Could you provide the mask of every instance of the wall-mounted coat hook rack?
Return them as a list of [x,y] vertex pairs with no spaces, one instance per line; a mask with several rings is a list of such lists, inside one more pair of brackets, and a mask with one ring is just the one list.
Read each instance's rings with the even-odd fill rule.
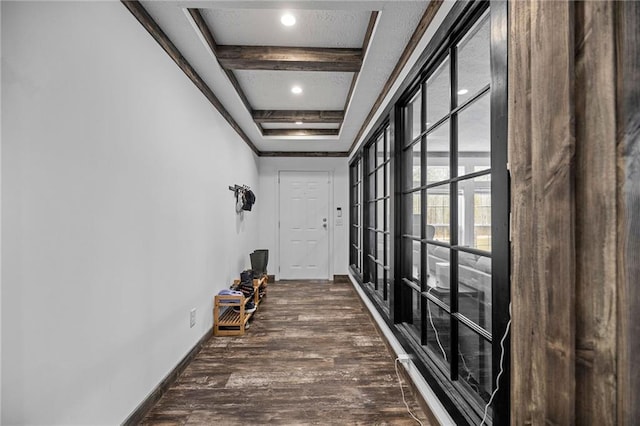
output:
[[236,185],[230,186],[228,187],[230,191],[233,191],[236,195],[237,196],[238,191],[243,190],[250,190],[250,187],[246,185],[240,185],[234,184]]
[[255,202],[255,194],[253,193],[248,185],[238,185],[237,184],[228,187],[230,191],[234,192],[236,200],[236,212],[240,212],[243,210],[251,210],[252,206]]

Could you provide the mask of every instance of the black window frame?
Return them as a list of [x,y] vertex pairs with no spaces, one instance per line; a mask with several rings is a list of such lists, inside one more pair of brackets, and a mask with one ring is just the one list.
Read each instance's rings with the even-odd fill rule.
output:
[[[400,165],[404,140],[403,133],[405,125],[402,107],[414,94],[417,86],[448,54],[450,46],[454,46],[485,12],[490,8],[491,54],[491,82],[490,86],[491,118],[491,177],[492,283],[492,381],[495,387],[495,379],[502,367],[499,390],[492,401],[493,417],[487,424],[504,425],[510,422],[510,401],[509,388],[510,366],[510,338],[506,332],[509,319],[510,294],[509,281],[510,266],[509,261],[509,177],[507,167],[507,1],[477,1],[473,2],[457,2],[453,7],[400,87],[375,125],[374,130],[351,160],[352,165],[364,158],[368,144],[379,134],[380,128],[388,123],[392,137],[390,171],[392,195],[389,200],[391,212],[389,245],[385,248],[392,258],[389,267],[389,311],[379,304],[363,284],[362,287],[385,320],[406,351],[416,356],[416,366],[434,391],[457,424],[479,424],[483,416],[459,388],[442,370],[440,366],[416,347],[415,340],[401,326],[406,314],[402,308],[409,302],[408,287],[402,284],[401,272],[409,260],[406,253],[402,253],[402,213],[403,171]],[[420,191],[427,190],[426,177],[423,169]],[[452,230],[458,227],[450,219]],[[486,93],[487,86],[478,96]],[[474,251],[463,247],[462,251]],[[455,279],[452,270],[451,283]],[[420,235],[421,240],[425,242],[424,235]],[[425,255],[422,254],[423,269]],[[478,176],[485,174],[479,171]],[[467,99],[464,105],[471,101]]]

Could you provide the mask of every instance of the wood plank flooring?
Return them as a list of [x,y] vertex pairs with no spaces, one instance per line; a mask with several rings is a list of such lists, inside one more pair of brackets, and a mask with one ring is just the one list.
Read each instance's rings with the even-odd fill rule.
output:
[[[418,423],[406,412],[394,368],[394,360],[351,285],[329,281],[277,282],[269,285],[269,292],[251,322],[251,327],[243,337],[212,337],[178,379],[143,421],[144,425],[172,424],[243,425],[269,424],[322,425],[413,425]],[[407,400],[413,412],[427,425],[426,418],[406,384],[404,388]]]

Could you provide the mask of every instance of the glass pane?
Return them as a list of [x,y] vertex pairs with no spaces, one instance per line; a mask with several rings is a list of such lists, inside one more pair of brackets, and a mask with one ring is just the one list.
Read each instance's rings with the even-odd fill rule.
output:
[[384,200],[380,200],[376,202],[377,208],[377,220],[376,229],[381,231],[384,230]]
[[450,179],[450,129],[448,120],[429,133],[426,139],[426,157],[427,167],[426,174],[427,184],[431,184],[437,182]]
[[427,272],[428,278],[427,282],[429,292],[444,302],[449,306],[450,272],[450,250],[449,248],[427,244]]
[[473,167],[475,171],[490,169],[491,135],[490,112],[490,94],[487,93],[459,113],[458,122],[458,152],[459,164],[463,164],[467,167]]
[[376,198],[380,198],[384,197],[384,168],[383,168],[376,170],[377,189]]
[[465,325],[460,322],[459,331],[459,351],[458,368],[460,380],[475,398],[479,404],[483,406],[488,403],[492,390],[492,375],[491,344],[481,336],[477,334]]
[[491,258],[481,256],[477,256],[469,253],[459,252],[458,259],[458,277],[459,285],[458,290],[459,308],[459,312],[472,321],[491,333],[491,323],[492,307],[491,300],[492,296],[491,291],[491,271],[492,265]]
[[390,266],[390,252],[389,239],[389,235],[385,235],[385,237],[384,238],[386,243],[385,258],[384,262],[385,266]]
[[390,200],[388,199],[386,200],[385,201],[385,207],[386,215],[385,220],[386,218],[385,224],[385,228],[384,230],[388,232],[390,229],[389,222],[390,224]]
[[390,195],[390,191],[389,187],[390,183],[389,166],[389,163],[387,163],[384,167],[384,192],[385,196],[386,196]]
[[491,175],[485,175],[478,178],[463,180],[458,183],[458,190],[461,195],[459,203],[458,222],[458,240],[460,245],[491,252],[491,181],[486,179]]
[[490,35],[489,14],[477,23],[467,34],[463,40],[458,44],[457,53],[458,88],[457,97],[457,105],[461,104],[467,99],[474,95],[481,89],[490,83],[491,79],[490,58]]
[[368,172],[369,173],[375,169],[375,158],[376,160],[375,144],[373,144],[367,149],[368,167],[369,167]]
[[443,360],[448,367],[450,337],[450,319],[449,315],[446,311],[430,301],[427,301],[427,345],[428,351],[437,358]]
[[384,239],[383,234],[378,233],[377,238],[377,252],[376,259],[380,262],[384,263]]
[[412,146],[411,150],[412,172],[412,188],[415,188],[421,186],[421,142],[418,142]]
[[412,241],[412,276],[419,284],[421,277],[421,243],[418,241]]
[[411,289],[411,307],[412,311],[411,320],[409,323],[410,327],[409,327],[418,342],[421,342],[421,331],[422,327],[421,314],[421,297],[420,293],[413,289]]
[[373,231],[369,231],[369,243],[370,243],[368,247],[365,247],[367,253],[371,255],[375,258],[376,254],[376,248],[377,234]]
[[409,143],[421,134],[422,129],[421,126],[421,117],[422,93],[419,89],[407,106],[406,111],[408,130],[407,134],[410,135],[410,139],[405,142]]
[[377,158],[376,165],[380,165],[381,164],[385,161],[384,148],[385,148],[384,141],[384,134],[381,134],[378,138],[376,143],[377,151]]
[[367,258],[368,271],[368,282],[369,282],[373,284],[376,282],[376,265],[375,263],[371,258]]
[[427,81],[426,120],[426,124],[427,128],[433,125],[439,120],[449,113],[450,109],[450,74],[449,59],[448,56],[435,72],[431,76]]
[[427,214],[426,223],[427,227],[434,226],[434,235],[433,239],[444,242],[450,242],[450,231],[449,227],[450,221],[450,213],[449,184],[445,184],[427,189],[427,201],[426,210]]
[[421,226],[420,222],[421,220],[421,195],[420,191],[411,194],[412,202],[412,212],[411,216],[412,220],[411,226],[411,230],[410,234],[416,237],[421,238]]
[[386,127],[385,132],[386,152],[386,157],[387,159],[390,158],[390,152],[391,140],[390,127]]
[[379,265],[377,267],[377,276],[376,289],[381,296],[384,288],[385,272],[383,267]]

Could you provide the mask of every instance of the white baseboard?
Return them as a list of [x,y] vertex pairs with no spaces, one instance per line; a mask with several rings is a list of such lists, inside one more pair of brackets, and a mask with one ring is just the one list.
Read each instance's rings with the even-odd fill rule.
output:
[[[414,364],[410,359],[407,363],[403,363],[403,365],[416,388],[440,424],[444,426],[455,426],[455,423],[433,391],[427,383]],[[350,271],[349,278],[356,291],[375,320],[377,324],[397,356],[405,352],[401,345],[387,324],[361,288],[357,283]]]

